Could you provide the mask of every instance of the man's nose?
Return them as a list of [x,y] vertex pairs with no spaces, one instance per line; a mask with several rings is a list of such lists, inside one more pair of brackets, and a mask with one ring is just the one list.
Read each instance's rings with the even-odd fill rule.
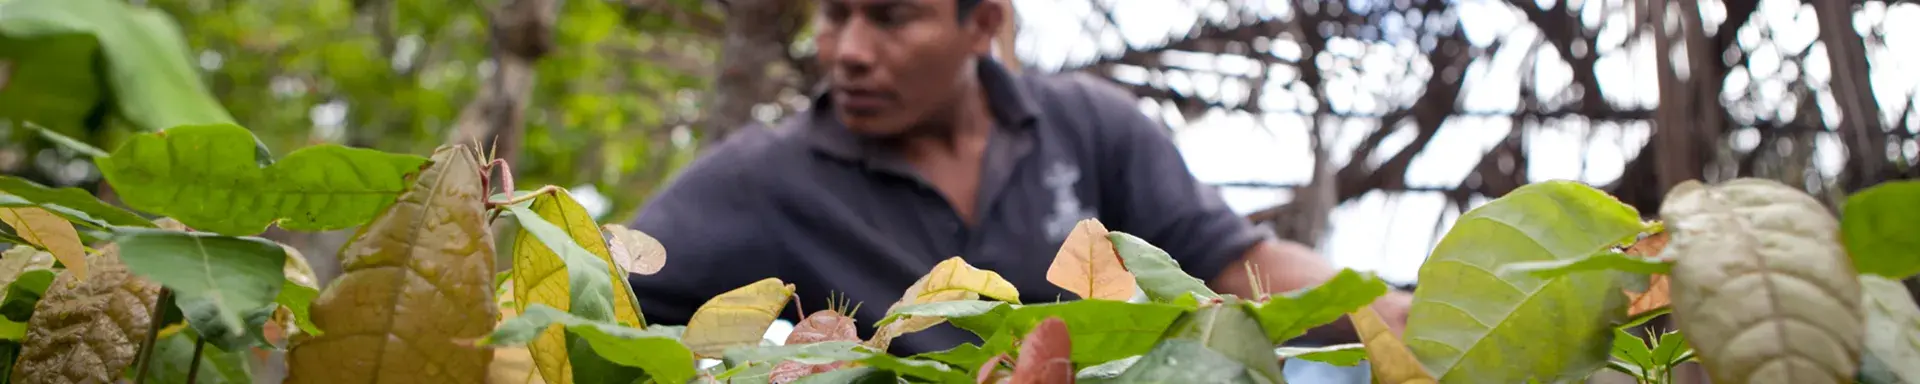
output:
[[841,72],[841,76],[854,76],[863,75],[872,70],[877,57],[876,46],[877,40],[875,35],[876,31],[864,22],[858,20],[854,20],[844,27],[833,44],[832,55],[829,59],[830,71]]

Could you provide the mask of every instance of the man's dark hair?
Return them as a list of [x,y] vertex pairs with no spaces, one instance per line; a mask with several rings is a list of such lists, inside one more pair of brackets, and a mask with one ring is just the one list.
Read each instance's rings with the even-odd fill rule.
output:
[[969,16],[971,11],[984,0],[957,0],[957,15],[960,20],[964,21],[965,18]]

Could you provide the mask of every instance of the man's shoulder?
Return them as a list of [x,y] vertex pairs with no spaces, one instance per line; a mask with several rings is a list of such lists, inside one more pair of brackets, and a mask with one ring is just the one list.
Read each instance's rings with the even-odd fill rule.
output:
[[725,183],[749,182],[756,178],[772,164],[791,164],[801,145],[800,138],[792,133],[794,126],[785,122],[777,129],[755,122],[734,130],[724,138],[701,149],[699,154],[682,172],[682,177],[694,177]]

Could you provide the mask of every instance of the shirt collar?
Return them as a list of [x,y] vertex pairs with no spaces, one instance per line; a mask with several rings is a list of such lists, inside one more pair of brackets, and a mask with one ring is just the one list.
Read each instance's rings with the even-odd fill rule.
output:
[[[981,57],[976,67],[978,78],[988,97],[988,104],[995,121],[996,128],[1028,129],[1034,126],[1038,119],[1039,108],[1028,92],[1019,83],[1017,78],[998,61],[987,57]],[[874,153],[862,138],[852,132],[832,113],[831,94],[824,82],[813,90],[813,101],[809,110],[802,118],[808,121],[803,126],[815,149],[828,154],[852,160],[863,160],[872,157]]]

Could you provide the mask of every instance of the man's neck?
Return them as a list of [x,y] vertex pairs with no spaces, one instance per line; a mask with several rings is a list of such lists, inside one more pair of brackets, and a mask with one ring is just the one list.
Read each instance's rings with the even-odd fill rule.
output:
[[956,100],[955,108],[942,116],[933,119],[925,126],[912,130],[916,133],[903,137],[896,143],[900,152],[910,160],[923,159],[931,157],[951,157],[978,154],[991,134],[994,125],[992,112],[986,99],[986,93],[977,86],[965,90],[966,94]]

